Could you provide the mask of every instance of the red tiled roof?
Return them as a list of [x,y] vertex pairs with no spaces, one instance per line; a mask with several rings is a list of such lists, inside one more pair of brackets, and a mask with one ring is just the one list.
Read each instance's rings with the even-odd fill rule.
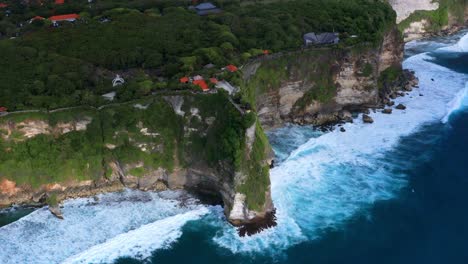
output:
[[0,107],[0,112],[6,112],[8,109],[5,107]]
[[218,82],[219,81],[215,78],[210,78],[210,82],[213,84],[217,84]]
[[266,55],[268,55],[270,53],[269,50],[263,50],[263,54]]
[[55,0],[55,4],[60,5],[64,4],[64,0]]
[[197,80],[193,81],[193,84],[198,86],[204,91],[208,91],[209,89],[208,85],[207,84],[204,80]]
[[50,17],[49,20],[54,21],[61,21],[74,19],[78,19],[80,16],[77,14],[67,14],[63,15],[59,15]]
[[229,64],[231,65],[227,65],[226,68],[228,71],[232,72],[236,72],[238,69],[235,65]]
[[8,7],[8,4],[4,3],[0,3],[0,8],[4,8]]
[[189,82],[189,78],[187,77],[184,77],[180,78],[179,82],[180,80],[180,83],[188,83]]

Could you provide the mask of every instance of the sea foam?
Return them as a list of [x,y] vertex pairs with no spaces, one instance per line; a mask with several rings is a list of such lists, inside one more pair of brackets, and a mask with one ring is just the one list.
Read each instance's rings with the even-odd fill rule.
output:
[[[0,229],[0,263],[59,263],[72,256],[76,256],[67,263],[82,262],[92,263],[99,262],[109,263],[113,257],[125,256],[138,257],[148,256],[149,250],[167,246],[179,236],[181,227],[188,221],[195,219],[204,213],[195,200],[180,192],[165,192],[161,194],[128,190],[124,192],[99,195],[97,202],[93,198],[70,200],[64,203],[63,210],[64,220],[57,219],[45,208],[39,209],[25,217]],[[89,253],[97,249],[102,253],[93,256]],[[140,242],[138,237],[144,236],[145,240]],[[122,238],[125,242],[117,244]]]
[[152,252],[158,249],[168,248],[174,242],[182,235],[181,228],[189,221],[197,220],[201,217],[209,212],[208,208],[203,207],[184,213],[162,219],[114,237],[103,243],[94,246],[80,253],[65,260],[63,264],[80,263],[86,264],[89,263],[111,263],[115,260],[122,257],[130,257],[142,260],[146,259],[151,256]]
[[[407,105],[407,111],[395,110],[391,116],[377,112],[370,114],[375,122],[371,125],[362,123],[361,116],[352,123],[344,124],[345,134],[337,130],[322,135],[311,133],[312,138],[288,155],[283,156],[284,161],[271,171],[272,195],[277,211],[277,226],[250,237],[239,237],[235,229],[225,222],[221,207],[207,207],[198,205],[197,201],[177,192],[168,192],[160,194],[131,191],[120,193],[101,195],[98,201],[91,199],[68,200],[64,205],[63,212],[65,217],[63,221],[54,218],[45,207],[11,224],[0,228],[0,263],[108,263],[123,256],[145,259],[155,250],[168,247],[182,235],[182,228],[190,221],[205,221],[218,230],[213,238],[215,243],[235,253],[255,253],[274,254],[302,242],[320,238],[325,230],[341,228],[345,221],[360,212],[365,213],[375,202],[394,198],[407,182],[405,172],[399,168],[409,167],[408,160],[395,153],[401,137],[412,134],[425,124],[444,121],[452,113],[464,105],[458,100],[466,95],[467,76],[435,64],[429,54],[421,53],[405,60],[404,67],[415,71],[420,80],[420,88],[394,101]],[[457,50],[465,49],[466,36],[458,44]],[[303,141],[299,134],[294,142]],[[460,52],[453,49],[444,52]]]
[[[399,157],[396,151],[400,139],[415,132],[425,124],[443,121],[445,117],[460,105],[447,108],[465,87],[467,76],[435,64],[428,53],[422,53],[404,60],[404,68],[414,70],[420,81],[421,87],[395,100],[396,104],[402,103],[407,106],[406,110],[394,110],[392,115],[387,115],[377,112],[369,114],[375,120],[374,124],[363,124],[361,115],[352,123],[344,124],[345,134],[337,130],[311,139],[296,150],[283,162],[271,171],[272,191],[272,198],[277,209],[278,225],[274,228],[254,236],[241,238],[229,228],[225,228],[223,233],[213,239],[220,245],[234,252],[269,252],[273,254],[303,241],[319,238],[325,230],[340,228],[346,220],[372,206],[375,202],[395,198],[399,191],[406,185],[407,181],[403,168],[411,167],[407,157]],[[464,47],[465,36],[456,46]],[[445,52],[454,52],[448,48]]]

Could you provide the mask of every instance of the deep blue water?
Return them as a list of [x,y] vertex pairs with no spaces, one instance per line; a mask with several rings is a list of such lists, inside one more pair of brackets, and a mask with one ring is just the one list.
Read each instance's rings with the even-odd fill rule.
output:
[[[463,35],[414,43],[407,46],[407,67],[413,67],[421,80],[421,89],[400,100],[408,106],[408,110],[390,115],[372,114],[376,122],[372,126],[358,122],[346,125],[346,134],[336,131],[324,134],[309,127],[290,126],[268,133],[280,163],[272,172],[273,199],[278,209],[278,227],[258,236],[244,239],[237,238],[235,230],[224,222],[221,208],[190,206],[186,208],[178,203],[164,200],[160,197],[129,193],[100,198],[99,202],[77,201],[64,206],[65,221],[57,221],[44,210],[39,210],[17,221],[15,220],[29,212],[19,211],[0,214],[0,262],[14,263],[33,262],[60,262],[73,255],[85,253],[68,263],[89,263],[92,256],[102,255],[102,262],[129,244],[131,249],[115,256],[129,255],[133,258],[120,258],[115,263],[328,263],[468,263],[468,97],[462,93],[464,83],[468,81],[468,60],[466,52],[441,51],[437,48],[454,45]],[[151,248],[138,242],[165,240],[165,244]],[[156,229],[146,231],[141,228],[147,224]],[[451,113],[446,123],[441,121],[447,112]],[[150,248],[150,258],[146,258],[145,246]],[[416,57],[422,52],[429,52],[426,57]],[[126,235],[125,239],[114,240],[120,234]],[[183,216],[195,212],[201,213],[200,217],[192,215]],[[97,245],[94,251],[89,251],[90,245]],[[14,223],[3,227],[8,222]]]
[[[402,139],[398,153],[391,153],[411,160],[412,166],[404,169],[409,174],[409,182],[397,199],[376,203],[367,213],[357,215],[348,221],[342,229],[325,231],[322,238],[295,246],[287,250],[284,256],[276,258],[247,255],[243,256],[231,254],[228,250],[219,249],[211,240],[214,231],[211,226],[200,223],[186,226],[180,239],[172,248],[155,253],[152,260],[156,263],[334,263],[468,263],[468,111],[464,111],[452,116],[449,126],[442,124],[427,125],[417,133]],[[141,262],[122,259],[117,263],[139,263]]]
[[[369,209],[356,214],[345,222],[341,227],[322,230],[320,237],[291,247],[281,254],[272,257],[271,254],[232,254],[229,250],[220,248],[211,239],[218,231],[209,225],[199,222],[185,227],[182,236],[175,245],[168,249],[155,252],[151,260],[155,263],[327,263],[468,263],[468,109],[463,108],[451,115],[448,123],[430,122],[421,126],[415,133],[401,138],[396,148],[386,153],[383,159],[388,159],[401,166],[396,169],[395,174],[406,174],[407,183],[394,199],[375,202]],[[306,142],[308,138],[316,137],[322,134],[307,128],[288,127],[269,134],[270,139],[282,161],[288,156],[284,153],[290,153]],[[431,62],[443,66],[460,73],[468,74],[468,53],[453,53],[435,52],[425,47],[418,52],[412,51],[414,56],[418,53],[430,51]],[[131,259],[121,259],[118,263],[131,263]],[[444,43],[454,44],[453,40]]]

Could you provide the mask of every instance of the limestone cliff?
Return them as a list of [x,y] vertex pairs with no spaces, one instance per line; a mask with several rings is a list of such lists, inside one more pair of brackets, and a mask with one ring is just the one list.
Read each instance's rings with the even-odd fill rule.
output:
[[0,206],[8,206],[12,204],[44,204],[52,194],[60,200],[129,188],[145,190],[184,189],[209,197],[224,203],[227,219],[235,225],[243,226],[264,221],[268,226],[273,210],[270,194],[269,165],[271,150],[261,128],[257,123],[254,113],[242,113],[230,103],[225,93],[195,95],[190,94],[159,96],[134,103],[113,106],[98,110],[85,108],[53,113],[35,113],[13,114],[0,118]]
[[464,0],[388,0],[397,14],[397,22],[404,35],[406,41],[422,38],[436,34],[445,33],[449,34],[463,26],[468,21],[468,2]]
[[418,10],[425,10],[429,11],[436,10],[439,8],[439,3],[431,0],[389,0],[390,5],[391,5],[396,12],[397,14],[397,23],[399,23],[410,16],[413,13]]
[[244,73],[245,84],[243,90],[250,101],[254,102],[260,119],[265,128],[270,128],[280,126],[286,122],[321,125],[351,118],[349,111],[380,105],[392,91],[385,88],[382,82],[387,81],[382,79],[390,71],[401,72],[401,64],[403,53],[403,41],[400,34],[396,28],[392,28],[385,35],[381,44],[376,47],[369,45],[361,45],[350,48],[323,48],[307,49],[297,52],[281,54],[256,61],[246,66]]

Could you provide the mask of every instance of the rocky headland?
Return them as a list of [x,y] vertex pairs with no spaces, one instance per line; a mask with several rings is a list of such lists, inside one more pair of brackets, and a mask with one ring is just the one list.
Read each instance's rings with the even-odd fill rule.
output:
[[[330,46],[310,48],[264,56],[250,62],[242,67],[243,77],[241,87],[244,99],[251,105],[252,112],[239,110],[223,92],[203,95],[191,94],[167,94],[128,104],[100,109],[77,108],[69,111],[16,114],[0,117],[0,207],[7,207],[14,204],[37,205],[49,204],[52,213],[59,217],[68,217],[61,214],[59,204],[64,199],[92,196],[104,192],[113,192],[129,188],[151,191],[160,191],[170,189],[184,189],[223,204],[227,220],[239,228],[240,235],[251,234],[275,224],[274,206],[271,197],[269,169],[273,164],[274,155],[263,130],[279,127],[287,123],[308,124],[325,127],[344,122],[352,122],[357,113],[364,113],[363,121],[370,124],[374,122],[368,114],[370,109],[379,109],[386,114],[405,109],[404,105],[395,106],[394,99],[419,86],[413,73],[402,69],[404,41],[454,29],[461,24],[458,16],[440,30],[432,32],[423,20],[412,22],[404,30],[404,38],[396,25],[386,29],[380,43],[363,43],[345,47]],[[416,10],[425,9],[433,11],[441,7],[430,1],[396,1],[390,1],[397,12],[400,25],[407,23]],[[414,33],[415,23],[422,23]],[[464,20],[468,9],[464,8]]]

